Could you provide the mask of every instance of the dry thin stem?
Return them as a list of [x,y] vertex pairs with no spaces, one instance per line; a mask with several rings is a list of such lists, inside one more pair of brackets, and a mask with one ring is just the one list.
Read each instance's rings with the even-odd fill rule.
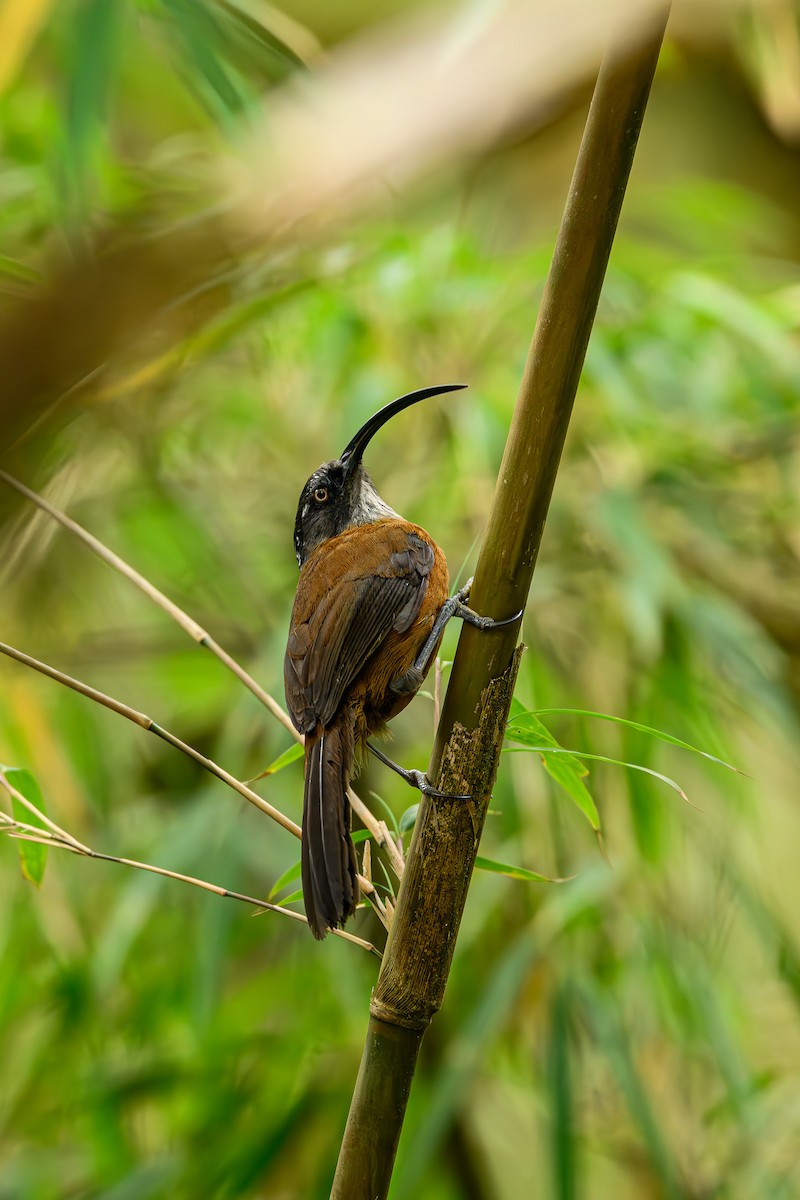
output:
[[360,891],[364,897],[374,910],[379,919],[384,927],[388,932],[390,925],[390,918],[388,912],[387,906],[381,898],[379,893],[370,878],[365,874],[357,875]]
[[[0,479],[50,516],[81,541],[103,561],[130,581],[177,623],[194,641],[214,654],[251,692],[290,733],[301,745],[304,740],[285,711],[232,656],[213,639],[203,627],[128,563],[68,515],[4,470],[0,470]],[[403,856],[392,839],[384,822],[380,822],[351,788],[349,795],[352,808],[377,844],[384,848],[397,878],[401,879],[404,866]]]
[[443,674],[441,658],[437,655],[434,666],[433,718],[434,738],[438,728],[441,711],[442,681]]
[[[211,760],[145,715],[116,699],[0,641],[0,652],[62,684],[122,716],[159,737],[191,758],[225,783],[300,840],[301,828],[242,782]],[[388,921],[385,908],[370,880],[358,875],[359,886],[375,909],[382,923],[388,930]],[[80,850],[77,842],[74,848]]]
[[224,782],[296,837],[301,838],[300,827],[243,783],[214,762],[142,713],[72,677],[0,641],[0,652],[62,684],[122,716],[177,748]]
[[128,579],[165,612],[195,641],[213,653],[259,700],[284,726],[298,742],[302,742],[303,738],[294,727],[288,715],[272,696],[263,689],[209,634],[204,628],[129,564],[71,518],[4,470],[0,470],[0,479],[40,508],[79,539],[103,561]]
[[391,834],[385,821],[378,819],[352,789],[348,788],[348,798],[352,808],[369,832],[378,846],[384,850],[391,866],[398,880],[402,878],[405,863],[403,854]]
[[[230,898],[266,911],[274,912],[302,923],[307,923],[306,917],[300,913],[282,906],[231,890],[204,880],[150,864],[96,851],[80,843],[63,830],[51,833],[45,830],[13,820],[5,812],[0,812],[0,824],[10,838],[67,850],[79,856],[110,862],[155,874],[200,888],[225,898]],[[343,930],[333,929],[332,934],[357,945],[381,958],[381,954],[373,944]],[[42,820],[52,824],[45,815],[31,803],[26,802],[28,808]],[[20,795],[8,783],[4,777],[0,777],[0,783],[12,794]]]

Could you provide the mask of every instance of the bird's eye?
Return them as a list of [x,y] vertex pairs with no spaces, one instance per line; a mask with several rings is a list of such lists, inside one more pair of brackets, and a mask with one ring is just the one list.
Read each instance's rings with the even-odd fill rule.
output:
[[328,488],[320,487],[314,490],[314,498],[317,503],[322,504],[328,501],[329,495]]

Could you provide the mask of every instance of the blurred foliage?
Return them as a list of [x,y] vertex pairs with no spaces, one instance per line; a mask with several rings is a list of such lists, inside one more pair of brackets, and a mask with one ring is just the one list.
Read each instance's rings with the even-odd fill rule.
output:
[[[588,764],[611,866],[603,862],[588,824],[530,753],[505,755],[483,847],[487,856],[571,881],[547,886],[477,872],[445,1004],[424,1045],[392,1193],[395,1198],[518,1197],[521,1186],[551,1197],[791,1197],[799,1194],[800,950],[798,843],[800,289],[797,155],[766,131],[727,51],[672,45],[665,56],[600,310],[528,611],[519,697],[524,708],[591,708],[657,727],[738,765],[747,779],[627,727],[564,714],[546,719],[560,745],[644,765],[680,780],[696,809],[641,772]],[[471,390],[402,418],[370,448],[369,468],[391,505],[432,530],[460,579],[469,571],[488,505],[582,117],[570,113],[537,138],[508,146],[295,257],[290,270],[243,261],[199,328],[114,363],[101,388],[41,429],[25,476],[184,606],[280,698],[283,644],[296,575],[291,538],[296,498],[309,471],[341,448],[368,412],[405,389],[455,378]],[[52,853],[38,893],[20,875],[16,846],[0,840],[0,1198],[324,1197],[362,1046],[375,960],[334,938],[316,946],[301,928],[163,880]],[[298,5],[306,27],[261,3],[95,0],[54,5],[7,0],[2,19],[17,23],[0,61],[0,317],[13,311],[53,260],[123,213],[161,224],[192,215],[196,172],[235,136],[250,107],[329,39],[375,15],[356,6]],[[264,896],[298,855],[290,838],[166,746],[54,684],[3,662],[0,760],[35,772],[52,816],[89,844]],[[70,537],[4,494],[3,586],[6,639],[148,713],[243,778],[252,778],[288,748],[289,738],[211,657]],[[423,695],[396,723],[396,758],[422,766],[431,741],[432,701]],[[299,820],[302,770],[296,763],[257,784],[274,804]],[[359,791],[377,791],[398,817],[411,801],[401,782],[370,765]],[[380,938],[366,912],[353,928]]]

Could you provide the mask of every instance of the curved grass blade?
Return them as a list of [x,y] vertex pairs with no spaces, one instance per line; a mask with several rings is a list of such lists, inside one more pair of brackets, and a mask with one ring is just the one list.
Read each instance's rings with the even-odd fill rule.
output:
[[[216,0],[216,6],[228,17],[229,27],[224,30],[228,56],[232,58],[239,42],[244,66],[248,66],[248,59],[259,62],[277,82],[284,79],[295,71],[306,69],[306,64],[301,56],[262,21],[258,19],[241,4],[241,0]],[[312,39],[307,30],[303,29],[304,39],[311,43]]]
[[304,746],[300,743],[295,743],[275,759],[271,764],[255,777],[247,782],[252,784],[264,778],[275,774],[287,766],[301,758],[304,753]]
[[85,193],[92,166],[92,157],[101,139],[107,135],[109,98],[115,80],[122,41],[125,7],[120,0],[89,0],[75,9],[72,59],[66,107],[65,133],[66,143],[62,166],[71,191],[70,199],[76,206],[76,214],[85,214],[89,202]]
[[663,731],[632,720],[601,712],[576,708],[555,707],[533,710],[514,714],[513,723],[531,714],[537,717],[545,715],[569,715],[590,717],[612,722],[643,733],[697,754],[717,764],[742,775],[746,774],[734,765],[687,742]]
[[279,877],[272,886],[267,897],[268,901],[272,902],[287,885],[300,877],[301,869],[301,863],[299,859],[289,866]]
[[397,835],[399,835],[398,823],[393,811],[385,800],[377,792],[370,791],[369,795],[379,804],[385,814],[389,828]]
[[581,760],[586,759],[607,763],[642,772],[652,776],[660,780],[678,793],[684,801],[692,807],[697,808],[689,799],[687,795],[677,782],[665,775],[651,768],[645,766],[601,755],[549,746],[527,746],[523,748],[517,747],[505,747],[503,752],[519,753],[528,751],[542,754],[564,754]]
[[522,867],[504,863],[480,856],[475,859],[475,867],[489,872],[500,874],[516,879],[528,882],[547,883],[563,883],[574,877],[549,877]]
[[550,1036],[547,1057],[547,1073],[552,1101],[551,1129],[550,1133],[553,1182],[556,1200],[576,1200],[578,1193],[577,1174],[579,1114],[576,1109],[571,1062],[569,1028],[571,1016],[572,998],[569,986],[562,982],[556,989],[551,1009]]

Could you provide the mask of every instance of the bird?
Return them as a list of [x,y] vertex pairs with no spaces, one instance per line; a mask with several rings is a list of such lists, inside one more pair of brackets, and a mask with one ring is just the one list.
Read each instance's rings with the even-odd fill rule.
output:
[[359,429],[339,457],[321,465],[308,479],[299,498],[293,540],[300,573],[291,616],[284,666],[286,702],[295,727],[304,737],[304,789],[301,850],[301,879],[307,922],[314,937],[321,941],[330,929],[343,927],[359,902],[358,866],[350,829],[349,785],[368,748],[420,790],[438,795],[422,772],[403,770],[368,742],[372,736],[385,734],[386,724],[408,705],[421,685],[439,647],[446,621],[457,615],[485,629],[504,623],[478,616],[467,607],[469,584],[451,598],[446,556],[426,530],[400,516],[381,498],[361,459],[370,440],[393,416],[426,398],[462,389],[462,383],[417,389],[382,407]]

